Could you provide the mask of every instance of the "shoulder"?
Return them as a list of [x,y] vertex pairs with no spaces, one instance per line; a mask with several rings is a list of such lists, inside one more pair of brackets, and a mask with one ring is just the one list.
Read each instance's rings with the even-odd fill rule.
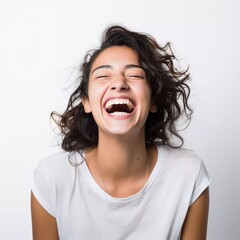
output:
[[76,179],[76,167],[70,164],[70,160],[77,165],[77,163],[82,160],[81,154],[70,154],[64,150],[41,159],[32,174],[30,183],[31,185],[31,189],[35,197],[43,208],[49,213],[53,216],[56,216],[57,205],[67,194],[70,195]]
[[57,164],[64,164],[65,160],[66,162],[68,158],[68,152],[63,151],[59,151],[59,152],[52,154],[40,159],[39,161],[39,165],[45,165],[51,167]]
[[61,168],[67,169],[65,168],[71,169],[75,167],[73,166],[77,166],[81,164],[83,160],[83,156],[81,154],[77,153],[70,153],[65,151],[61,151],[59,152],[58,152],[43,158],[39,160],[38,167],[43,167],[49,170],[55,169],[63,169]]
[[64,151],[60,151],[60,152],[53,154],[39,160],[38,165],[35,170],[34,172],[35,178],[39,178],[39,182],[42,178],[48,179],[49,182],[52,181],[59,183],[73,178],[75,173],[75,168],[74,166],[70,164],[70,162],[74,162],[76,163],[81,160],[81,156],[78,154],[72,153],[74,154],[69,154],[68,152]]
[[159,152],[162,151],[165,153],[166,160],[171,163],[177,164],[177,163],[185,164],[189,166],[196,167],[200,165],[202,161],[200,157],[192,150],[184,148],[173,148],[166,146],[160,146],[159,148],[158,146]]
[[165,146],[163,147],[159,146],[159,153],[162,149],[162,154],[159,155],[163,158],[158,160],[161,162],[162,160],[162,171],[168,183],[171,182],[172,186],[179,186],[181,190],[185,189],[190,191],[191,197],[190,204],[192,204],[209,185],[211,180],[207,170],[203,161],[193,151],[182,148],[183,149],[174,149]]
[[69,167],[67,166],[69,165],[68,158],[68,153],[63,151],[59,151],[61,152],[55,153],[53,154],[45,157],[39,160],[38,165],[36,169],[36,171],[42,171],[50,173],[50,172],[54,172],[59,171],[63,168]]
[[184,176],[189,179],[190,178],[196,179],[200,173],[204,171],[205,175],[208,175],[206,168],[203,161],[202,160],[198,155],[196,155],[194,151],[188,149],[182,148],[177,149],[171,148],[167,146],[160,146],[158,151],[162,151],[163,152],[161,161],[162,160],[164,166],[166,171],[171,171],[179,176],[181,175]]

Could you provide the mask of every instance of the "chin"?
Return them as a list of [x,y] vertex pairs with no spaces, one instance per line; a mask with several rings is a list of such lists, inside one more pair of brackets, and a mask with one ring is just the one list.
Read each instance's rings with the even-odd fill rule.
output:
[[144,130],[145,128],[134,126],[123,126],[125,125],[119,126],[120,125],[116,126],[109,126],[105,129],[104,133],[105,132],[109,135],[115,137],[126,137],[130,138],[134,136],[138,136],[139,137]]

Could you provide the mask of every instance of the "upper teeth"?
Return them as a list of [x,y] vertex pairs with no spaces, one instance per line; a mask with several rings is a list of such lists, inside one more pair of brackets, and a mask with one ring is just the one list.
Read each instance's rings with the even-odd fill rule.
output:
[[115,104],[126,104],[131,108],[135,107],[134,106],[132,102],[128,99],[111,99],[106,103],[105,107],[108,108]]

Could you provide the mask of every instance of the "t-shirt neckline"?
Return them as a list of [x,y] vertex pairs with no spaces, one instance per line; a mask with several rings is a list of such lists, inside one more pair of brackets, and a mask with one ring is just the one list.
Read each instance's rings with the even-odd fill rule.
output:
[[[162,159],[164,152],[164,148],[160,146],[156,146],[157,150],[157,160],[153,169],[148,179],[143,187],[136,193],[127,197],[120,198],[114,197],[109,194],[103,189],[100,187],[92,175],[87,165],[86,161],[83,161],[81,174],[83,174],[87,184],[91,185],[90,186],[95,192],[98,195],[104,200],[112,204],[123,204],[128,203],[141,197],[148,191],[154,182],[155,179],[159,172],[160,167],[161,165]],[[82,155],[82,157],[85,158],[85,151]]]

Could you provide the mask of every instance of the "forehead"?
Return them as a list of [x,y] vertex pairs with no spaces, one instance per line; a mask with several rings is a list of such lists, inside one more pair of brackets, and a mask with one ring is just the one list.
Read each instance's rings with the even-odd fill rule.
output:
[[93,69],[101,65],[118,65],[135,64],[139,64],[139,60],[138,55],[134,50],[126,46],[112,46],[102,51],[93,63],[92,68]]

